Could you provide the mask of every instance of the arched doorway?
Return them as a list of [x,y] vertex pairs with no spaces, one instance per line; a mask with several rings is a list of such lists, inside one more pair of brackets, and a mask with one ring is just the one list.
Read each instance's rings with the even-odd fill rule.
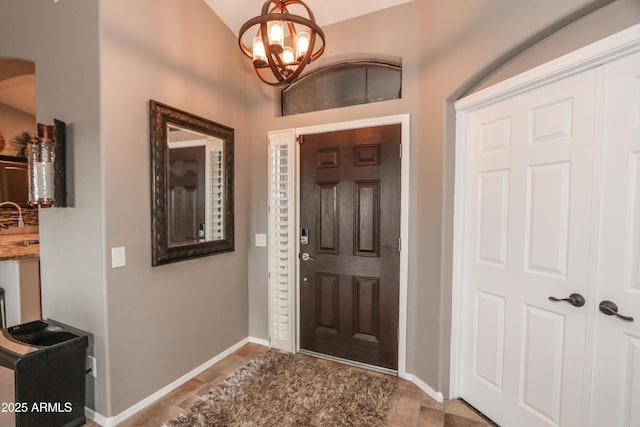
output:
[[38,208],[28,207],[27,161],[25,154],[26,143],[36,131],[35,63],[31,61],[9,58],[0,58],[0,287],[5,289],[6,312],[5,327],[41,318],[39,266],[39,257]]

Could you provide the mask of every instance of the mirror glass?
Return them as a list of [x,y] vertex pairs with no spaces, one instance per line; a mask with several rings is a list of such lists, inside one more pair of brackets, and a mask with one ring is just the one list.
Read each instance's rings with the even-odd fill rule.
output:
[[152,164],[152,214],[153,266],[189,258],[233,251],[233,129],[152,100],[150,100]]
[[169,155],[169,222],[168,237],[170,246],[189,244],[199,242],[220,240],[224,239],[224,218],[222,214],[224,210],[224,173],[223,166],[224,148],[222,139],[168,124],[167,128]]

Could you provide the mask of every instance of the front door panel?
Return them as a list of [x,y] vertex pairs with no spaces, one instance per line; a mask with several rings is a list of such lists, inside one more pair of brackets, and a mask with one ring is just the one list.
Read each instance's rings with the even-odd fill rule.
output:
[[205,146],[198,147],[172,148],[169,152],[169,192],[168,196],[169,222],[169,233],[168,240],[171,245],[189,244],[197,241],[205,235],[200,236],[200,229],[204,234],[205,218]]
[[301,145],[301,227],[308,230],[308,243],[300,245],[300,252],[308,254],[300,260],[301,348],[342,358],[391,369],[397,369],[397,339],[398,317],[400,210],[400,124],[304,136]]

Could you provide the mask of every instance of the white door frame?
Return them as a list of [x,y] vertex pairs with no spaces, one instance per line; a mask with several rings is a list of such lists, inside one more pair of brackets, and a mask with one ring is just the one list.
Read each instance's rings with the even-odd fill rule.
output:
[[[468,113],[474,110],[535,88],[599,66],[623,56],[640,51],[640,25],[636,25],[602,40],[568,54],[464,98],[455,103],[457,113],[456,118],[455,181],[453,269],[452,284],[452,310],[450,394],[452,398],[459,397],[460,391],[460,366],[461,360],[460,347],[462,320],[462,306],[464,261],[463,257],[465,232],[464,227],[466,184],[467,119]],[[595,291],[590,288],[590,295]]]
[[[400,227],[401,246],[400,255],[399,313],[398,340],[398,376],[406,379],[406,361],[408,286],[409,206],[410,126],[410,114],[397,115],[312,126],[296,128],[293,130],[296,138],[302,135],[354,129],[395,124],[401,124],[401,147],[402,152],[401,165],[401,204]],[[295,195],[295,230],[296,252],[300,253],[300,226],[300,211],[299,207],[300,193],[299,186],[296,186]],[[300,350],[300,307],[299,298],[295,297],[296,311],[295,333],[296,341],[295,348],[296,352]],[[295,154],[291,161],[295,164],[295,182],[300,183],[300,169],[299,165],[300,153],[300,146],[296,144]],[[299,258],[296,263],[296,295],[299,296],[300,283],[299,273]]]

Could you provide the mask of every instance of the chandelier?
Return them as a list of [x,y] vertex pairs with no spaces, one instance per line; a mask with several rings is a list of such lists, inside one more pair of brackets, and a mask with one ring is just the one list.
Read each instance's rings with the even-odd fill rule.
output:
[[[299,77],[305,66],[322,55],[325,45],[325,37],[321,28],[317,25],[313,14],[307,5],[299,0],[267,0],[262,7],[261,15],[248,20],[239,30],[239,45],[243,53],[252,60],[258,77],[264,82],[273,86],[287,85],[293,82]],[[251,49],[243,41],[244,34],[250,29],[257,26],[257,30],[252,40]],[[302,11],[306,11],[307,17],[290,13],[289,8],[296,7]],[[314,51],[318,36],[321,42],[319,47]]]

